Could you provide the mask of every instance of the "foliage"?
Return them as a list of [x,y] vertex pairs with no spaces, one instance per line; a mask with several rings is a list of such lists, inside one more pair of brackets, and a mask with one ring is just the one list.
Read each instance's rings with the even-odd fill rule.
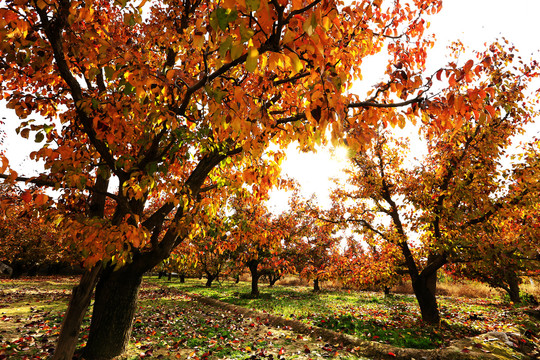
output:
[[[428,48],[433,40],[424,38],[427,16],[441,9],[441,0],[424,0],[412,2],[363,0],[347,6],[341,1],[226,0],[205,2],[196,0],[143,2],[97,0],[81,1],[6,1],[0,5],[0,97],[17,114],[19,136],[42,144],[30,157],[44,163],[45,171],[35,178],[20,177],[10,166],[4,154],[0,154],[0,174],[7,182],[24,181],[62,191],[58,199],[51,199],[38,192],[30,194],[38,205],[48,205],[48,213],[65,235],[63,246],[76,249],[90,275],[100,283],[96,296],[92,328],[87,349],[106,352],[109,357],[121,355],[132,325],[130,308],[116,304],[108,315],[107,300],[121,301],[122,293],[137,294],[136,289],[117,293],[118,284],[137,287],[140,281],[126,282],[130,276],[138,277],[168,257],[175,248],[198,234],[205,217],[216,213],[227,197],[216,194],[250,187],[253,197],[263,197],[273,185],[277,185],[282,151],[289,143],[298,142],[302,150],[309,150],[329,137],[335,144],[342,139],[358,150],[374,136],[379,124],[403,126],[408,119],[430,123],[428,134],[436,134],[462,122],[458,114],[489,120],[500,112],[499,108],[519,99],[520,88],[505,89],[506,75],[493,76],[494,87],[473,87],[472,81],[495,68],[501,58],[499,51],[475,64],[469,60],[462,68],[453,63],[428,78],[422,75]],[[390,56],[384,81],[376,85],[366,101],[349,91],[354,80],[361,78],[363,60],[384,50]],[[428,91],[435,80],[441,81],[446,78],[452,93],[442,97]],[[122,339],[114,339],[102,319],[112,316],[116,316]],[[98,337],[111,343],[95,345]],[[515,99],[498,95],[515,93]],[[93,290],[94,280],[85,285]],[[79,318],[69,313],[68,319]]]
[[[537,192],[537,179],[529,176],[525,182],[514,179],[515,173],[503,170],[499,166],[512,139],[534,116],[534,100],[526,97],[527,84],[536,76],[536,62],[527,65],[513,55],[513,50],[495,43],[487,51],[477,54],[479,63],[470,60],[463,66],[461,79],[449,79],[450,87],[442,91],[438,98],[440,111],[428,115],[443,121],[450,118],[461,126],[451,130],[436,132],[424,122],[418,126],[427,144],[427,154],[411,164],[407,161],[407,142],[392,137],[387,130],[381,129],[365,152],[359,152],[354,156],[349,174],[350,189],[338,189],[334,192],[335,208],[330,216],[334,221],[354,224],[358,232],[365,233],[387,243],[386,251],[399,250],[422,310],[424,321],[439,323],[434,289],[437,270],[449,262],[468,261],[473,254],[480,257],[485,253],[496,253],[481,236],[481,229],[496,213],[507,213],[527,205],[528,196]],[[535,163],[525,167],[535,173]],[[442,70],[435,77],[441,77]]]
[[47,220],[40,208],[32,208],[22,199],[26,198],[30,202],[40,202],[39,196],[47,196],[42,193],[32,200],[31,189],[24,191],[16,187],[12,188],[2,184],[0,188],[0,196],[3,200],[3,204],[0,208],[0,261],[9,264],[13,269],[13,276],[19,276],[23,273],[36,273],[39,268],[47,268],[52,271],[75,261],[73,253],[63,247],[59,232]]

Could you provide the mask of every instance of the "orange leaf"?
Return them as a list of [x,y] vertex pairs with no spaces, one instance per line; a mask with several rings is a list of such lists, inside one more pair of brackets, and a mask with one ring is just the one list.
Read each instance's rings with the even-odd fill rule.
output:
[[38,194],[35,199],[35,203],[38,207],[39,206],[46,204],[49,198],[47,195],[43,194]]
[[485,108],[488,111],[492,118],[495,117],[496,113],[496,111],[494,107],[490,105],[486,105]]
[[465,73],[469,72],[474,64],[473,60],[471,59],[472,60],[468,60],[465,65],[463,69],[464,73]]

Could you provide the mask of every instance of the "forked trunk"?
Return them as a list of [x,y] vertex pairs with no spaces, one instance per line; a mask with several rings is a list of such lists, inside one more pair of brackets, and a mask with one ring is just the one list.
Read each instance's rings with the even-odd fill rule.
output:
[[214,276],[211,274],[207,273],[207,280],[205,286],[207,287],[211,287],[213,280],[217,279],[216,278],[216,276]]
[[130,338],[136,306],[137,297],[142,278],[143,272],[135,271],[128,265],[114,272],[110,266],[104,272],[96,286],[95,300],[88,341],[83,351],[83,357],[87,360],[100,360],[111,359],[122,354],[125,350]]
[[88,308],[94,289],[98,280],[98,276],[101,270],[101,263],[98,263],[90,270],[85,271],[80,280],[78,285],[73,288],[72,296],[69,303],[62,325],[56,348],[52,360],[72,360],[77,343],[81,324]]

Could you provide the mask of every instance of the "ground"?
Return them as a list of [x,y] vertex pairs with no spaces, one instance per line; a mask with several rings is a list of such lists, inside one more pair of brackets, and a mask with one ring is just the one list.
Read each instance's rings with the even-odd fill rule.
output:
[[[354,314],[352,323],[361,318],[370,326],[370,339],[380,341],[366,341],[354,336],[346,335],[344,329],[320,328],[331,319],[339,318],[343,326],[343,313],[303,315],[293,314],[284,308],[274,311],[261,309],[259,304],[237,292],[234,296],[218,286],[216,291],[230,300],[235,296],[242,306],[224,303],[216,299],[194,294],[194,288],[203,293],[208,290],[192,284],[182,289],[177,283],[146,279],[142,289],[131,342],[125,359],[151,358],[176,359],[261,359],[348,359],[417,358],[466,359],[484,355],[491,359],[517,359],[535,358],[535,333],[526,338],[511,322],[521,317],[497,316],[500,326],[487,334],[464,337],[441,345],[444,349],[419,350],[398,348],[388,340],[378,339],[386,335],[405,338],[406,330],[398,325],[406,322],[405,316],[388,316],[384,306],[407,308],[394,300],[383,304],[370,299],[372,308],[348,307],[347,314]],[[50,278],[28,278],[15,281],[0,279],[0,359],[46,359],[52,353],[72,287],[77,283],[75,278]],[[332,308],[322,300],[333,294],[322,296],[299,292],[292,292],[295,301],[285,297],[283,289],[258,302],[274,308],[278,305],[309,299],[312,308]],[[367,312],[384,315],[369,324]],[[84,345],[88,324],[87,317],[81,337],[80,346]],[[337,307],[344,306],[333,297],[330,302]],[[348,304],[350,299],[341,294]],[[372,335],[380,329],[380,335]],[[455,316],[464,316],[457,311]],[[408,332],[418,331],[417,327]]]

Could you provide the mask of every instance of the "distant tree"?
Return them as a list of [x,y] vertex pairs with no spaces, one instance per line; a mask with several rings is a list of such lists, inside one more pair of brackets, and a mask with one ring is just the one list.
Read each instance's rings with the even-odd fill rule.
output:
[[540,193],[540,185],[538,181],[540,174],[539,158],[540,160],[539,141],[534,141],[526,146],[526,151],[516,156],[519,161],[513,165],[513,169],[509,169],[507,177],[508,192],[499,200],[501,204],[507,199],[505,206],[487,221],[474,228],[474,234],[469,234],[476,244],[469,252],[469,260],[453,264],[450,268],[453,275],[484,282],[495,288],[500,288],[507,292],[511,301],[515,303],[521,302],[520,287],[523,277],[528,276],[534,277],[540,275],[540,244],[538,240],[540,236],[540,206],[538,202],[538,197]]
[[32,194],[35,189],[23,190],[16,187],[10,187],[4,184],[0,184],[0,196],[3,200],[3,206],[0,206],[0,260],[12,268],[11,277],[18,277],[23,274],[34,275],[40,270],[50,272],[55,272],[76,262],[74,255],[64,244],[61,233],[44,217],[43,209],[39,209],[48,196],[39,192]]
[[[476,234],[495,214],[524,202],[525,195],[535,189],[530,185],[508,190],[505,181],[511,181],[511,174],[503,172],[499,165],[512,139],[535,115],[531,100],[526,97],[527,84],[536,76],[536,63],[524,64],[517,59],[511,50],[494,43],[486,52],[478,54],[478,63],[469,60],[461,69],[455,68],[449,78],[450,87],[442,92],[434,101],[438,102],[440,110],[423,116],[419,129],[427,145],[428,154],[410,165],[407,161],[409,145],[383,130],[373,139],[371,146],[353,156],[348,185],[334,192],[336,220],[354,224],[362,232],[367,231],[392,245],[388,249],[399,248],[419,305],[423,321],[438,325],[440,318],[436,297],[437,270],[448,263],[466,260],[471,252],[476,252],[481,244]],[[430,116],[435,121],[451,121],[459,125],[454,130],[434,131],[427,123]],[[536,179],[532,177],[526,183],[536,183]],[[440,77],[445,71],[439,71],[435,77]],[[419,247],[418,251],[413,251],[413,246]]]

